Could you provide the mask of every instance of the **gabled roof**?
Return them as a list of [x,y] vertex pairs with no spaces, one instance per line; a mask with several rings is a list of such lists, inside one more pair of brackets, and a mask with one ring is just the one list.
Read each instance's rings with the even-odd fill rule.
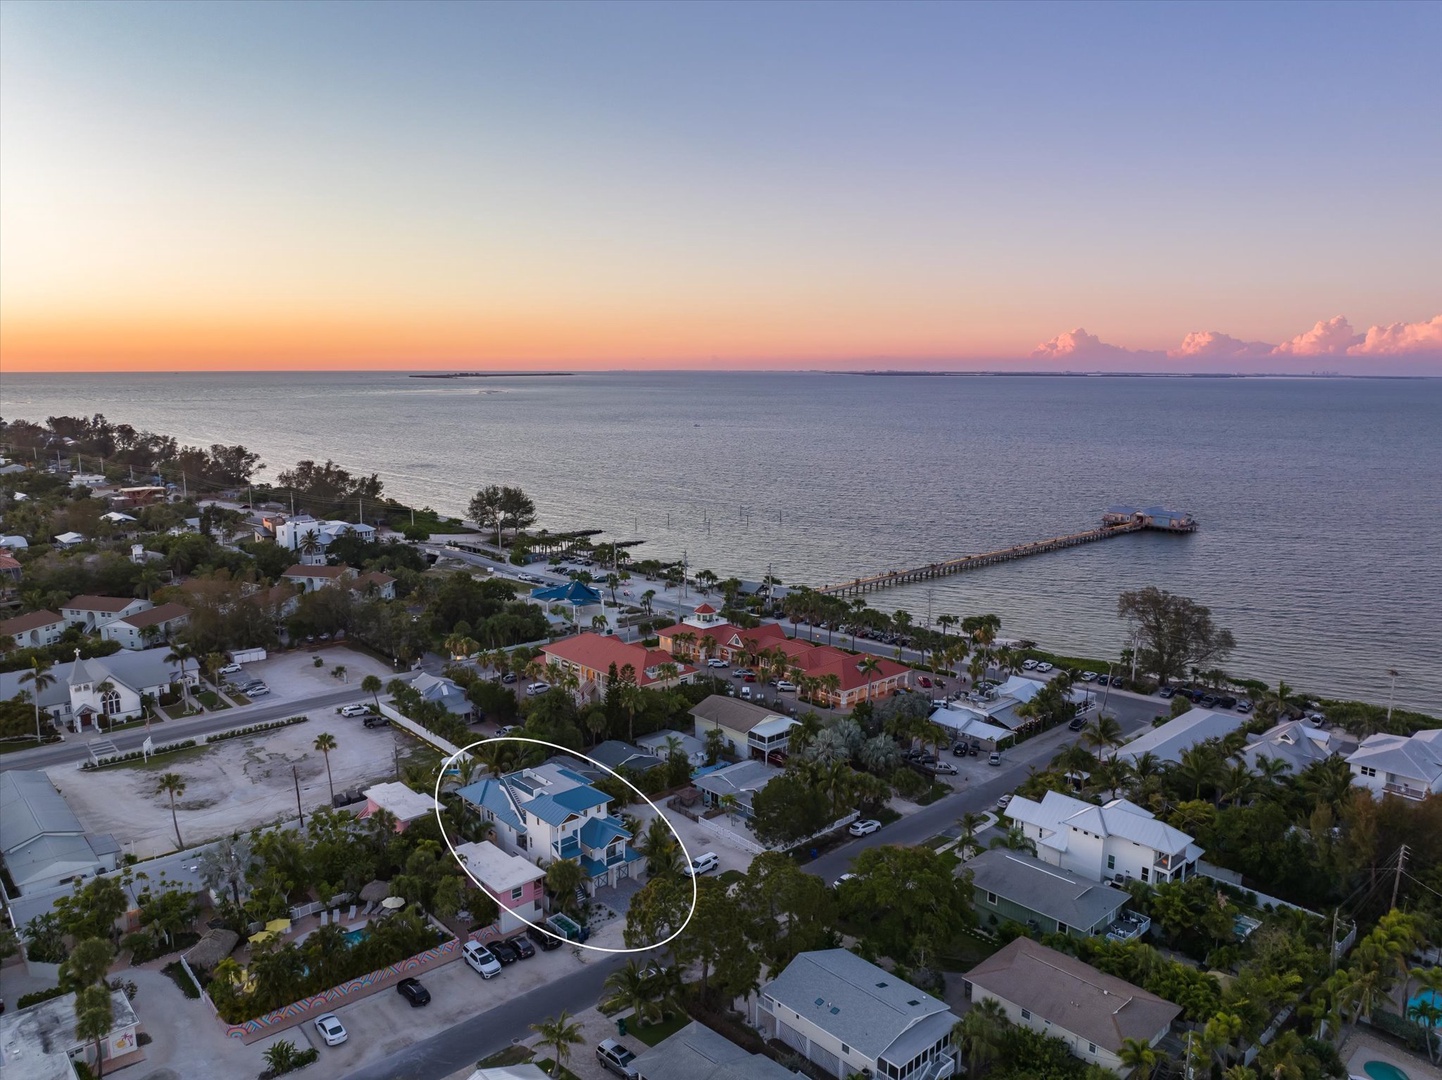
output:
[[606,817],[604,818],[589,818],[579,831],[580,842],[586,847],[594,849],[602,848],[617,839],[629,839],[632,835],[614,819]]
[[689,710],[691,717],[720,725],[738,733],[747,734],[761,722],[774,718],[785,718],[780,714],[737,698],[712,694]]
[[160,605],[125,617],[116,621],[138,629],[153,625],[159,625],[176,619],[189,617],[190,609],[173,602]]
[[629,745],[619,740],[607,740],[592,748],[589,754],[591,758],[612,769],[618,770],[623,767],[639,772],[644,772],[664,764],[661,758],[651,753]]
[[133,604],[138,603],[135,598],[127,598],[82,594],[74,597],[61,606],[65,609],[103,612],[108,613],[118,613]]
[[948,1028],[957,1020],[942,1002],[883,969],[841,948],[800,953],[762,993],[871,1059],[877,1059],[915,1027],[934,1017]]
[[696,777],[692,784],[697,788],[717,796],[733,795],[749,806],[754,793],[782,774],[783,770],[759,760],[753,759],[726,766]]
[[65,621],[63,616],[48,610],[41,610],[22,615],[0,622],[0,636],[15,636],[37,629]]
[[573,816],[584,815],[586,811],[610,803],[610,797],[598,790],[587,785],[553,793],[547,792],[522,803],[522,810],[553,826],[560,825]]
[[83,835],[84,828],[45,772],[33,770],[11,770],[0,773],[0,853],[7,856],[42,836],[51,835]]
[[653,669],[661,663],[676,663],[679,675],[689,672],[694,668],[677,661],[669,654],[661,650],[649,650],[638,644],[624,642],[613,636],[585,632],[542,646],[542,654],[606,674],[611,664],[615,664],[618,672],[629,664],[635,673],[637,684],[644,686],[658,680],[647,674],[648,668]]
[[[1102,806],[1091,804],[1054,791],[1047,791],[1040,804],[1021,797],[1014,798],[1005,811],[1006,817],[1061,835],[1068,829],[1078,829],[1102,837],[1116,836],[1167,854],[1185,851],[1193,838],[1155,818],[1150,812],[1124,799],[1116,799]],[[1059,839],[1053,846],[1065,850]]]
[[973,888],[995,894],[1054,920],[1084,931],[1112,918],[1130,899],[1126,892],[1082,878],[1068,870],[1046,864],[1031,856],[1001,848],[985,851],[967,861],[964,868],[973,874]]
[[351,573],[351,569],[346,565],[330,566],[326,565],[308,566],[300,564],[295,564],[285,571],[282,577],[287,578],[323,578],[329,580],[337,580]]
[[667,737],[676,739],[680,751],[689,757],[695,754],[704,753],[704,744],[693,735],[668,729],[664,729],[638,738],[637,744],[664,759],[668,756]]
[[797,1080],[792,1072],[767,1056],[750,1052],[695,1020],[637,1057],[631,1064],[647,1080]]
[[1103,973],[1073,957],[1045,947],[1022,936],[971,969],[966,977],[974,986],[973,1000],[993,996],[1029,1010],[1037,1023],[1047,1022],[1116,1054],[1127,1037],[1150,1042],[1179,1016],[1182,1008],[1125,981]]

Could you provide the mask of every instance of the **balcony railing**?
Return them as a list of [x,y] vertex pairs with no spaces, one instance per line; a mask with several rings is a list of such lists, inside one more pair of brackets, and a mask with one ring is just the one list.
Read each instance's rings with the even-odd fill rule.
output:
[[1150,927],[1151,921],[1149,917],[1135,913],[1127,913],[1107,927],[1104,933],[1107,940],[1123,942],[1139,939],[1146,934]]

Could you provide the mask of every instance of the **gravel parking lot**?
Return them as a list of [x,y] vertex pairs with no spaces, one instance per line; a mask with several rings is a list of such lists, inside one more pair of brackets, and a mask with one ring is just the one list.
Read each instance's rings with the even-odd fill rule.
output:
[[[327,645],[321,648],[303,649],[272,655],[267,660],[243,664],[241,674],[228,676],[235,684],[258,678],[267,684],[271,694],[255,699],[258,703],[272,703],[289,699],[303,699],[353,686],[359,695],[359,682],[368,674],[376,674],[385,682],[397,676],[410,674],[369,655],[343,646]],[[335,671],[338,666],[345,668],[344,679],[336,678]],[[315,667],[315,658],[321,659],[322,667]]]
[[332,710],[301,724],[153,759],[150,763],[82,773],[73,765],[53,766],[48,773],[88,832],[113,835],[125,851],[143,858],[172,851],[176,843],[167,796],[155,791],[157,779],[164,772],[177,772],[186,782],[186,791],[175,803],[182,837],[188,846],[296,816],[296,780],[298,776],[301,803],[307,811],[331,803],[325,759],[312,745],[322,731],[334,735],[338,746],[328,755],[335,789],[362,787],[394,776],[395,738],[388,728],[366,729],[359,718],[343,718]]

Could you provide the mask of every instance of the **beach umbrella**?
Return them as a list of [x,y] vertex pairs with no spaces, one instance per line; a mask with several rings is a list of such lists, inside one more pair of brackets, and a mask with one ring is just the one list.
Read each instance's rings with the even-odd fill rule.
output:
[[388,910],[397,910],[405,906],[405,901],[402,897],[396,896],[389,896],[381,902],[381,906]]
[[283,934],[289,931],[292,925],[288,918],[281,918],[271,920],[265,924],[265,932],[276,934]]
[[255,945],[261,944],[273,936],[273,932],[266,930],[262,930],[248,937],[250,944]]

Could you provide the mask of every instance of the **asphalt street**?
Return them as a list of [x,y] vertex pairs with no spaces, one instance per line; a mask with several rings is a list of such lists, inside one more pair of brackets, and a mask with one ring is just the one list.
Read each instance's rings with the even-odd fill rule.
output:
[[[538,988],[466,1020],[383,1059],[346,1074],[344,1080],[440,1080],[532,1034],[530,1024],[558,1015],[563,1009],[573,1014],[594,1006],[609,973],[623,966],[627,957],[587,953],[587,962],[572,974]],[[590,1053],[590,1047],[577,1047],[575,1053]]]

